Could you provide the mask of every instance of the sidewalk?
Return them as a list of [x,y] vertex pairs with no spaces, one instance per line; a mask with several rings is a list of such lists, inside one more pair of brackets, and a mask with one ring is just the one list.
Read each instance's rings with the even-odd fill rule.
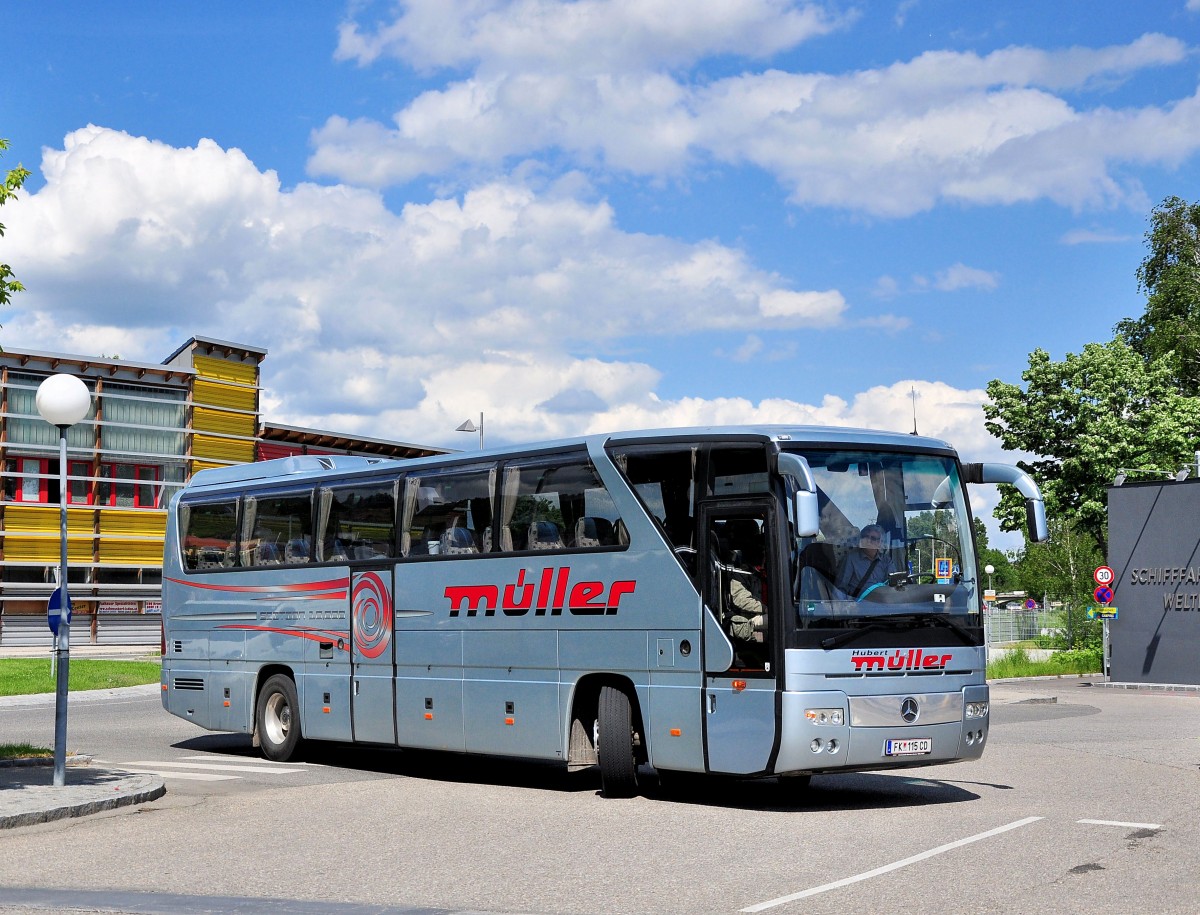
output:
[[[167,792],[161,776],[144,773],[133,773],[92,766],[90,756],[68,757],[63,787],[53,785],[53,758],[30,760],[0,760],[0,829],[32,825],[73,817],[77,817],[156,800]],[[160,688],[158,684],[72,693],[70,703],[105,701],[124,694],[139,693],[156,695]],[[0,715],[7,708],[54,704],[55,694],[37,694],[25,696],[0,697]]]

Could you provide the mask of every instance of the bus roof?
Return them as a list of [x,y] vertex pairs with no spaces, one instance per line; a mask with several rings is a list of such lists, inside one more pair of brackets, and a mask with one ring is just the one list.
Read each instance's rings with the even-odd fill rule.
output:
[[231,483],[290,479],[296,482],[309,478],[326,476],[331,473],[375,470],[383,473],[412,468],[491,461],[516,454],[532,454],[583,448],[590,444],[651,444],[655,442],[708,441],[757,439],[777,441],[784,446],[859,446],[893,448],[906,451],[954,452],[952,446],[939,439],[902,433],[845,427],[792,425],[751,425],[719,426],[704,426],[651,429],[596,434],[565,439],[514,445],[474,452],[459,452],[404,459],[339,455],[303,455],[199,471],[186,488],[192,491]]

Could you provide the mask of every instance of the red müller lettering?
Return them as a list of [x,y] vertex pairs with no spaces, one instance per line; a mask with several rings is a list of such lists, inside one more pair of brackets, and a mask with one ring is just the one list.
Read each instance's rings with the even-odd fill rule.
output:
[[600,581],[571,581],[570,567],[542,568],[539,572],[523,569],[519,571],[515,581],[503,584],[447,585],[443,595],[449,601],[449,617],[495,616],[498,608],[507,616],[522,616],[532,612],[535,616],[561,615],[564,609],[573,615],[616,615],[623,597],[635,593],[636,580],[617,580],[610,584]]

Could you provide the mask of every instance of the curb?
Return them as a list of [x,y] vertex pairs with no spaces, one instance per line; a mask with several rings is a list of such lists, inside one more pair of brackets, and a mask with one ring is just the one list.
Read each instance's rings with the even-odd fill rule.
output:
[[[52,767],[54,763],[54,756],[40,756],[38,757],[17,757],[0,759],[0,769],[24,768],[29,767]],[[65,759],[65,768],[90,766],[93,757],[84,755],[69,754]]]
[[[167,792],[161,777],[138,773],[109,772],[101,770],[96,772],[95,784],[56,787],[48,785],[5,787],[5,795],[10,791],[19,792],[17,796],[0,800],[0,830],[41,824],[58,820],[84,816],[156,800]],[[11,812],[4,812],[7,807]]]

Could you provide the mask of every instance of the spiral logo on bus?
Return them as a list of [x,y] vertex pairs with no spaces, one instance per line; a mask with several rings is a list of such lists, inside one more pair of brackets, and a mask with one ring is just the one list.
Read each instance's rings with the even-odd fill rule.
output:
[[353,588],[352,600],[355,646],[361,655],[370,659],[379,658],[389,646],[393,622],[392,606],[387,586],[377,573],[366,573],[359,576]]

